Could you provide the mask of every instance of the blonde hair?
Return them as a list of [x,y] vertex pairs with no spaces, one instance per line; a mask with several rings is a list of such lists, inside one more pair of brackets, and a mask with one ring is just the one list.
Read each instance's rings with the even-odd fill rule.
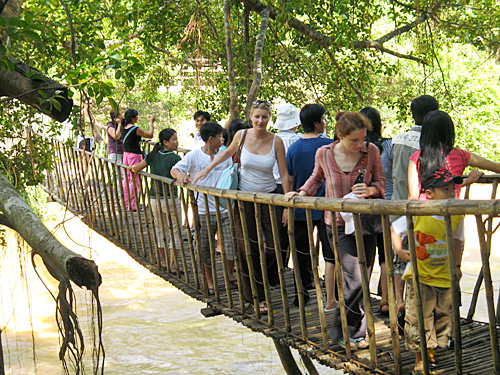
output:
[[252,103],[250,114],[250,118],[252,115],[254,110],[257,109],[261,109],[268,110],[270,117],[272,114],[272,110],[270,101],[256,100]]

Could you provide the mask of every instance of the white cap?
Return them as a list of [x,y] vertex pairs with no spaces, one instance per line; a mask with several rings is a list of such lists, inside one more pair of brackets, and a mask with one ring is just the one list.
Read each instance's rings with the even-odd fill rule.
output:
[[300,114],[297,108],[293,104],[285,103],[279,106],[277,110],[277,116],[276,121],[273,125],[274,128],[278,130],[289,130],[294,128],[300,124]]

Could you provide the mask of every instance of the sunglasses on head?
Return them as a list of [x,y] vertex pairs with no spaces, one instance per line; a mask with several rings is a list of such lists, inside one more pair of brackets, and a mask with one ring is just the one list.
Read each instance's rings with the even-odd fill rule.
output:
[[265,106],[270,107],[271,107],[271,103],[269,101],[265,100],[254,100],[252,103],[252,105],[256,106],[262,104]]

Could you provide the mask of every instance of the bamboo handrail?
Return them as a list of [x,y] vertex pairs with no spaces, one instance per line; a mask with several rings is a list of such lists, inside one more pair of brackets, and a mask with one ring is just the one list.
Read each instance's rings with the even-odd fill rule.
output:
[[391,333],[391,341],[394,359],[396,375],[402,375],[403,372],[401,360],[401,356],[399,340],[399,331],[397,317],[397,310],[395,293],[394,272],[393,254],[391,237],[390,232],[390,223],[388,215],[382,215],[382,222],[384,241],[384,248],[387,278],[387,285],[389,308],[389,321]]
[[305,312],[304,289],[305,286],[302,283],[299,264],[295,242],[294,217],[294,212],[293,208],[288,208],[288,232],[290,248],[290,251],[294,269],[293,270],[294,278],[297,292],[297,296],[299,304],[299,310],[300,322],[302,337],[306,341],[308,338],[307,326]]
[[273,241],[277,263],[278,271],[278,275],[280,283],[280,290],[282,302],[284,319],[285,323],[285,328],[287,332],[291,332],[292,327],[291,323],[288,298],[288,293],[286,288],[285,275],[285,266],[283,263],[283,258],[281,254],[279,235],[278,223],[275,206],[269,206],[271,223],[273,235]]
[[375,369],[378,365],[376,346],[376,342],[374,322],[371,303],[369,285],[369,278],[371,275],[368,270],[367,260],[365,250],[363,230],[361,223],[361,219],[359,214],[353,214],[355,229],[355,234],[357,251],[361,277],[364,303],[367,325],[367,333],[369,341],[370,359],[372,368]]
[[[195,283],[195,287],[198,289],[200,288],[199,277],[199,271],[197,266],[196,268],[196,259],[194,246],[193,241],[191,234],[191,228],[189,224],[189,220],[187,220],[188,216],[188,205],[185,198],[184,189],[178,187],[178,197],[181,202],[181,210],[183,210],[186,219],[185,224],[186,228],[185,229],[188,241],[188,246],[191,258],[191,261]],[[182,232],[182,228],[179,228],[179,241],[181,242],[183,241]],[[203,272],[203,270],[200,271]]]
[[[182,236],[181,225],[181,221],[178,215],[178,212],[176,208],[174,187],[170,184],[168,186],[171,203],[171,210],[168,204],[169,199],[165,195],[164,197],[168,213],[168,215],[173,215],[172,222],[174,222],[177,227],[177,231],[179,236],[179,249],[184,270],[185,270],[184,275],[186,283],[189,284],[190,282],[189,272],[187,272],[188,268]],[[173,242],[173,246],[175,246],[175,233],[173,233],[171,238]],[[178,275],[180,272],[178,270]],[[179,268],[176,269],[179,270]]]
[[227,212],[228,213],[228,217],[230,228],[231,238],[234,256],[234,260],[238,290],[239,303],[241,311],[244,312],[246,308],[243,295],[243,289],[241,277],[241,266],[237,244],[236,233],[235,220],[233,212],[233,208],[230,200],[226,198],[226,203],[229,208]]
[[455,371],[457,375],[463,375],[462,362],[462,341],[460,321],[460,301],[461,301],[459,281],[457,271],[457,264],[455,254],[454,233],[450,216],[446,216],[445,219],[446,235],[446,239],[448,251],[449,267],[451,279],[452,307],[453,336],[454,340],[455,364]]
[[413,217],[407,214],[408,242],[410,254],[410,259],[412,271],[412,280],[413,284],[412,286],[414,294],[415,303],[417,310],[417,315],[419,328],[420,344],[420,351],[422,356],[424,372],[425,375],[430,375],[429,365],[430,366],[428,355],[426,338],[425,323],[423,315],[423,305],[420,287],[418,268],[417,261]]
[[[386,261],[389,308],[390,342],[395,363],[394,372],[399,375],[403,373],[397,328],[391,241],[389,236],[390,226],[388,215],[406,215],[408,219],[410,250],[412,261],[418,318],[421,324],[422,309],[411,217],[437,215],[445,217],[448,250],[452,248],[451,215],[475,215],[480,236],[482,268],[479,278],[484,274],[490,329],[491,351],[496,373],[500,375],[500,356],[497,342],[496,321],[500,312],[495,310],[489,258],[493,230],[492,217],[500,215],[500,200],[468,200],[414,201],[354,200],[307,197],[298,197],[289,202],[284,201],[283,195],[224,190],[196,185],[186,184],[179,188],[183,214],[187,218],[193,216],[194,233],[198,240],[195,244],[188,234],[189,251],[185,253],[181,219],[176,209],[173,189],[176,184],[173,180],[139,171],[141,185],[135,185],[136,174],[132,175],[134,191],[129,191],[128,178],[125,191],[121,182],[121,172],[125,166],[85,151],[58,147],[54,142],[59,157],[52,173],[47,173],[47,182],[52,189],[65,197],[64,201],[86,217],[90,225],[108,232],[115,239],[135,247],[135,252],[156,265],[160,273],[158,247],[159,241],[153,228],[161,224],[168,267],[172,264],[165,230],[170,231],[170,240],[178,236],[185,276],[175,275],[176,279],[185,285],[200,290],[199,275],[207,293],[200,248],[197,205],[193,195],[203,194],[206,205],[210,196],[214,197],[219,242],[221,246],[221,257],[216,257],[212,239],[211,246],[211,258],[216,297],[205,301],[219,309],[225,306],[245,314],[241,262],[237,248],[235,216],[240,220],[243,234],[244,249],[256,318],[261,319],[255,273],[244,208],[244,201],[255,207],[258,249],[265,298],[268,308],[267,324],[272,326],[267,332],[279,330],[295,340],[300,339],[331,354],[326,316],[323,311],[322,290],[319,282],[318,265],[318,253],[314,237],[311,210],[331,211],[334,217],[336,212],[352,212],[355,219],[358,256],[362,277],[363,292],[370,345],[370,369],[383,374],[378,366],[377,351],[388,350],[377,348],[377,343],[374,332],[374,317],[372,312],[366,261],[364,257],[359,213],[382,214]],[[316,288],[317,303],[313,308],[305,307],[295,244],[293,209],[300,207],[306,210],[311,262]],[[288,214],[289,224],[288,233],[297,286],[299,309],[294,316],[300,316],[300,325],[291,321],[290,310],[285,275],[278,235],[281,218],[277,218],[275,210],[280,207],[290,207]],[[340,308],[335,314],[339,314],[346,347],[346,358],[366,369],[367,365],[356,360],[349,346],[344,295],[342,286],[344,282],[340,258],[337,228],[334,224],[332,232]],[[454,253],[450,250],[449,257],[453,297],[453,319],[455,347],[455,374],[463,373],[459,308],[459,282],[456,276]],[[155,219],[149,201],[148,187],[155,184],[157,197],[159,193],[158,184],[162,185],[168,206],[167,224]],[[234,250],[239,303],[233,297],[226,264],[226,242],[231,240]],[[273,243],[278,265],[280,291],[270,289],[265,247],[270,248]],[[228,210],[231,238],[222,237],[219,199],[237,201],[237,216],[232,210]],[[261,209],[269,209],[273,238],[264,238],[261,220]],[[135,195],[138,206],[142,204],[144,210],[134,213],[125,211],[124,194]],[[493,183],[492,199],[496,196],[496,189],[500,176],[483,176],[479,181]],[[425,374],[429,372],[424,332],[420,332]],[[272,303],[282,304],[275,316]],[[334,353],[341,361],[347,360],[342,354]],[[308,326],[311,318],[316,319],[316,324]],[[222,278],[225,288],[216,285]],[[180,259],[176,256],[175,262],[178,268]],[[174,223],[180,230],[173,232]],[[478,289],[472,297],[477,300]],[[189,220],[185,225],[190,233]],[[116,169],[115,173],[110,173],[110,167]],[[190,195],[186,200],[184,190]],[[481,215],[487,215],[483,223]],[[207,214],[208,227],[211,219]],[[419,324],[422,331],[425,325]]]
[[267,253],[265,248],[266,246],[263,235],[262,219],[261,208],[260,204],[254,203],[255,215],[255,222],[257,230],[258,246],[259,253],[260,257],[260,262],[262,279],[261,282],[262,282],[265,296],[268,314],[268,323],[271,327],[274,322],[273,306],[271,298],[269,278],[268,276],[267,259]]
[[328,334],[328,330],[327,326],[323,302],[323,295],[320,282],[318,268],[319,264],[317,248],[314,243],[313,232],[313,227],[312,212],[308,209],[306,212],[306,217],[308,234],[309,244],[309,248],[311,260],[311,266],[313,271],[313,275],[315,283],[315,289],[320,323],[323,345],[325,349],[329,348]]

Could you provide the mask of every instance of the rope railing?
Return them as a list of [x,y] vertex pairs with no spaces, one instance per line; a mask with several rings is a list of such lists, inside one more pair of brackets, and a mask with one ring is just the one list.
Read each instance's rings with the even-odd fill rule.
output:
[[[493,373],[500,374],[500,359],[497,332],[497,321],[500,312],[495,310],[491,266],[489,259],[494,228],[492,218],[500,215],[500,200],[495,199],[499,176],[482,176],[479,182],[493,185],[491,200],[398,201],[297,197],[288,203],[281,195],[216,189],[193,184],[177,185],[173,180],[144,172],[134,173],[121,164],[114,164],[108,159],[52,141],[57,158],[54,169],[46,174],[45,188],[61,202],[86,220],[89,225],[128,249],[170,279],[185,286],[215,309],[232,316],[253,317],[284,337],[288,337],[295,346],[306,345],[316,358],[326,353],[332,356],[329,365],[349,361],[358,368],[384,373],[404,374],[394,289],[394,270],[389,215],[406,215],[414,285],[418,285],[419,278],[412,217],[438,215],[445,217],[448,249],[454,248],[451,215],[473,215],[476,219],[482,265],[467,318],[473,318],[482,281],[485,285]],[[311,210],[331,211],[334,218],[336,212],[352,212],[353,216],[365,311],[367,319],[367,340],[370,344],[365,360],[353,352],[349,344],[343,349],[329,339],[328,319],[325,314],[319,266],[320,247],[314,231]],[[367,260],[365,256],[360,214],[381,214],[386,258],[389,313],[389,337],[378,341],[376,325],[379,320],[373,312]],[[294,211],[297,207],[305,209],[313,278],[316,304],[306,304],[300,278],[299,255],[295,247]],[[454,374],[464,373],[460,310],[460,289],[454,251],[448,251],[453,299],[453,331],[455,359]],[[333,224],[332,231],[337,289],[344,342],[349,343],[343,285],[344,275],[341,267],[337,228]],[[420,289],[415,289],[421,351],[427,354]],[[288,207],[288,229],[289,250],[280,248],[281,211]],[[209,197],[214,197],[216,211],[214,216],[206,215],[206,228],[202,228],[198,211],[199,199],[209,213]],[[210,259],[205,259],[201,247],[202,230],[209,234]],[[227,211],[229,230],[223,232],[221,201],[234,208]],[[269,211],[272,233],[264,233],[262,228],[263,210]],[[210,295],[205,270],[208,263],[211,267],[214,294]],[[234,257],[236,285],[229,279],[234,271],[227,268],[230,252]],[[380,366],[382,352],[392,354],[392,365]],[[287,276],[287,252],[293,265],[295,281]],[[251,246],[257,246],[260,257],[259,263],[252,257]],[[427,355],[423,355],[424,373],[429,374],[430,365]],[[132,189],[121,181],[131,174],[134,182]],[[258,307],[263,300],[269,312],[265,318]],[[127,208],[126,201],[131,202],[134,197],[138,209]],[[246,215],[247,205],[253,205],[255,216]],[[158,212],[153,212],[150,199],[156,198]],[[289,300],[297,296],[298,308],[292,307]],[[217,223],[216,242],[213,231],[212,220]],[[249,235],[250,230],[258,232],[256,240]],[[153,185],[155,193],[154,198],[148,193]],[[163,248],[165,267],[161,267],[162,255]]]

